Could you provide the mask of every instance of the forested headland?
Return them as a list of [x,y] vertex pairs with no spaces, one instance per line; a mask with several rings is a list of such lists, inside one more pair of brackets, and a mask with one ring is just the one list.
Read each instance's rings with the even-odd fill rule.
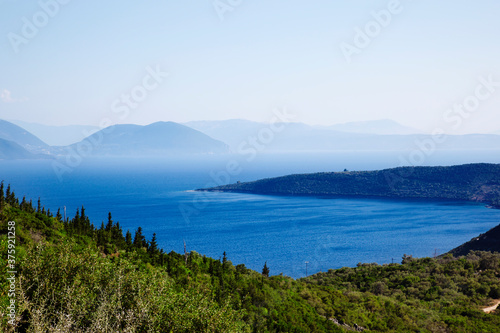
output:
[[205,189],[199,189],[199,191],[214,191],[280,195],[317,196],[348,197],[416,198],[421,199],[444,199],[482,202],[500,209],[500,164],[489,164],[483,163],[441,167],[402,167],[373,171],[359,171],[327,172],[308,174],[299,174],[226,185]]

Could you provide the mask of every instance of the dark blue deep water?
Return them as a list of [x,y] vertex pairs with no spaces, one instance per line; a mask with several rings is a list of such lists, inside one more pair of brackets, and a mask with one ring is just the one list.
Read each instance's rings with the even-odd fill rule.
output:
[[[285,155],[260,156],[256,160],[249,162],[233,157],[177,158],[158,160],[100,160],[88,159],[73,168],[60,179],[55,174],[52,161],[0,161],[0,178],[11,184],[17,195],[37,200],[40,195],[43,205],[55,212],[58,207],[67,206],[68,217],[73,217],[78,206],[84,205],[94,224],[99,226],[109,211],[125,230],[142,226],[148,239],[156,232],[161,247],[166,251],[182,252],[184,240],[188,249],[216,258],[221,257],[224,250],[234,264],[244,263],[247,267],[260,271],[266,261],[273,275],[281,273],[294,277],[304,277],[308,260],[308,274],[344,266],[354,266],[360,262],[388,263],[392,261],[399,262],[404,253],[420,257],[443,253],[484,232],[500,223],[500,210],[489,209],[480,204],[444,201],[361,199],[334,199],[307,197],[285,197],[239,194],[195,192],[191,190],[219,182],[230,183],[303,172],[351,170],[369,170],[398,166],[397,156],[393,154],[371,153],[358,154],[339,153],[333,154],[293,156]],[[429,160],[429,164],[451,165],[470,161],[445,156],[438,160]]]

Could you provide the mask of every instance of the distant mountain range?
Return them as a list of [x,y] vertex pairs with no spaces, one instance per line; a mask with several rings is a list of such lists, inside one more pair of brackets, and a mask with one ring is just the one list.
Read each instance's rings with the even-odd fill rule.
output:
[[451,150],[500,149],[500,136],[484,134],[462,135],[446,135],[439,139],[426,134],[393,134],[397,133],[413,133],[418,131],[388,120],[350,123],[326,127],[312,126],[300,123],[278,123],[273,125],[242,120],[227,120],[225,121],[200,121],[184,123],[190,127],[228,144],[233,152],[241,153],[257,145],[268,152],[340,151],[401,151],[427,149],[444,150]]
[[101,129],[97,126],[81,125],[51,126],[42,124],[25,122],[16,120],[12,120],[11,123],[15,124],[23,128],[39,138],[47,144],[51,146],[67,146],[78,142],[82,140],[90,134],[96,132]]
[[[355,122],[330,126],[312,126],[301,123],[282,123],[268,124],[236,119],[221,121],[197,121],[181,124],[170,122],[159,122],[145,126],[135,125],[117,125],[101,130],[91,126],[49,126],[31,123],[17,122],[32,129],[45,138],[50,144],[43,141],[26,129],[5,120],[0,120],[0,138],[17,144],[37,157],[67,155],[71,149],[76,149],[91,142],[92,154],[98,156],[145,156],[169,154],[219,154],[230,153],[245,154],[251,150],[272,152],[294,152],[371,151],[421,151],[428,153],[437,150],[500,150],[500,135],[488,134],[462,135],[449,135],[437,138],[424,134],[412,134],[418,131],[389,120],[362,122]],[[84,133],[90,133],[98,131],[84,139]]]
[[[62,128],[63,135],[72,129],[76,134],[71,138],[65,136],[64,140],[70,141],[80,136],[80,141],[69,145],[50,146],[28,131],[10,122],[0,120],[0,159],[55,158],[69,154],[69,152],[82,149],[94,156],[161,156],[171,154],[219,154],[229,152],[229,147],[224,143],[183,125],[172,122],[158,122],[146,126],[134,125],[114,125],[96,132],[94,128],[85,126],[67,126]],[[30,126],[47,131],[61,129],[61,128],[35,124]],[[94,131],[95,133],[86,138],[82,139],[84,131]]]
[[226,185],[205,189],[201,189],[198,191],[211,191],[264,194],[272,195],[320,196],[343,197],[371,197],[394,198],[447,199],[482,202],[500,208],[500,164],[470,164],[446,167],[403,167],[376,171],[334,172],[292,175],[249,182]]

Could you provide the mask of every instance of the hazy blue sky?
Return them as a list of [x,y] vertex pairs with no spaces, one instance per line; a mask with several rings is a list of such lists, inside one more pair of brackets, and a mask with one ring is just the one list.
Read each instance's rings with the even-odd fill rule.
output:
[[[35,1],[0,0],[0,118],[13,119],[59,125],[82,124],[98,125],[106,117],[114,123],[132,123],[145,124],[160,120],[184,121],[241,118],[259,121],[269,121],[274,107],[286,107],[297,115],[296,121],[325,125],[344,122],[387,118],[428,131],[440,127],[451,133],[490,132],[500,129],[500,85],[480,86],[479,76],[500,83],[500,2],[496,0],[473,1],[451,0],[391,1],[216,0],[88,1],[49,0]],[[473,112],[448,110],[465,100]],[[149,78],[149,71],[169,72],[168,77]],[[381,17],[377,24],[372,12],[392,13]],[[121,99],[123,94],[135,94],[127,105]],[[369,32],[369,44],[357,35]],[[356,46],[356,52],[347,57],[346,49],[352,52]]]

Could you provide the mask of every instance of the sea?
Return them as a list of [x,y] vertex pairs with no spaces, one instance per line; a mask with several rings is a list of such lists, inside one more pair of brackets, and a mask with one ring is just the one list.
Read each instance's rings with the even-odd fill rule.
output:
[[[194,190],[216,185],[254,180],[291,174],[351,170],[374,170],[400,166],[408,159],[405,152],[369,152],[280,153],[261,153],[254,157],[234,155],[174,156],[147,159],[99,158],[83,158],[77,161],[30,160],[0,161],[0,179],[11,186],[18,197],[32,199],[35,205],[39,197],[43,205],[55,213],[59,207],[70,219],[82,205],[95,226],[99,227],[111,211],[113,220],[119,222],[124,231],[129,230],[133,233],[141,225],[148,240],[156,232],[159,246],[166,252],[175,251],[183,254],[185,244],[187,250],[218,259],[226,252],[228,258],[234,265],[241,264],[260,272],[266,262],[272,276],[280,274],[296,278],[343,267],[354,267],[359,263],[385,263],[400,262],[404,254],[416,257],[430,257],[444,253],[499,224],[500,210],[490,209],[479,203],[439,200],[407,200],[278,196],[208,192],[200,192]],[[481,162],[500,163],[500,152],[462,151],[448,151],[426,156],[420,165],[450,165]]]

